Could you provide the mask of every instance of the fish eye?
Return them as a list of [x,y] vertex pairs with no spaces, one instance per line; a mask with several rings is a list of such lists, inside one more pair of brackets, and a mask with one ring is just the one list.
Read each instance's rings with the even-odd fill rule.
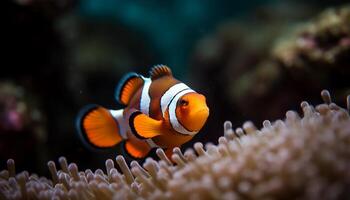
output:
[[180,102],[179,102],[181,106],[187,106],[189,102],[187,100],[181,99]]

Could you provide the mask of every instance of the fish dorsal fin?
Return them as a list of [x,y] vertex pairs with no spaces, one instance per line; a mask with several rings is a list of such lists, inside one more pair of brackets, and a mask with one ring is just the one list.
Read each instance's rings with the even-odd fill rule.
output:
[[155,65],[150,71],[150,76],[152,80],[154,80],[164,76],[172,76],[172,72],[170,68],[168,66],[164,65]]
[[142,86],[144,81],[143,80],[141,76],[136,73],[132,72],[127,74],[126,74],[120,81],[116,89],[115,96],[115,97],[120,104],[124,105],[128,105],[131,99],[138,89]]

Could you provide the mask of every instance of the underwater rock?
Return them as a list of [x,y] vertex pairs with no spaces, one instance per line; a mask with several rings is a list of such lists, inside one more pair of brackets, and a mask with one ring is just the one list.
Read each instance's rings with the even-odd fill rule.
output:
[[313,106],[304,101],[300,104],[304,115],[300,116],[296,111],[287,111],[285,121],[279,120],[274,122],[264,121],[262,129],[257,130],[252,122],[245,122],[241,128],[233,130],[231,122],[224,122],[224,136],[219,138],[217,145],[196,143],[193,148],[187,149],[184,153],[178,148],[174,148],[174,153],[172,157],[174,164],[166,157],[162,149],[157,150],[159,162],[149,157],[142,166],[134,161],[128,166],[122,156],[117,156],[116,161],[109,159],[105,162],[105,169],[79,171],[77,164],[73,163],[68,164],[67,160],[62,156],[59,160],[60,170],[53,161],[47,162],[52,178],[40,177],[36,174],[31,174],[26,171],[16,174],[14,159],[7,160],[7,169],[0,171],[0,198],[7,199],[19,199],[23,198],[46,199],[50,198],[61,199],[348,199],[350,195],[350,171],[350,153],[349,149],[350,141],[350,94],[347,98],[347,110],[332,102],[329,92],[324,90],[321,95],[325,103]]

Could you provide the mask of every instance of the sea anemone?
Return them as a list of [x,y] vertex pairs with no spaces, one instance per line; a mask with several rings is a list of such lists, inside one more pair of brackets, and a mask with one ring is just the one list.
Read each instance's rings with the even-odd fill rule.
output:
[[347,98],[347,110],[332,102],[329,92],[325,90],[320,93],[325,103],[315,107],[305,102],[301,103],[303,116],[299,116],[296,111],[287,111],[285,120],[278,120],[272,123],[267,120],[263,122],[263,128],[259,130],[250,122],[244,123],[242,127],[233,130],[231,122],[224,122],[224,136],[220,137],[217,145],[196,143],[193,148],[187,149],[184,153],[178,148],[174,148],[171,160],[167,158],[162,149],[156,151],[159,161],[148,157],[142,166],[137,161],[132,161],[129,167],[122,156],[117,156],[115,162],[111,158],[106,161],[106,169],[80,171],[75,163],[68,164],[64,157],[59,158],[59,171],[53,161],[47,162],[52,178],[39,177],[35,174],[30,174],[26,171],[16,174],[14,161],[10,158],[7,163],[8,169],[0,172],[0,199],[151,199],[348,199],[350,195],[350,115],[350,94]]

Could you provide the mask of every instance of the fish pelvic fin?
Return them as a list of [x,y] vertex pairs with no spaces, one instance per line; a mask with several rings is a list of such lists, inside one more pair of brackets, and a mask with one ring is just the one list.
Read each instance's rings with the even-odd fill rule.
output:
[[122,147],[125,154],[131,158],[137,160],[146,158],[149,154],[151,150],[151,149],[148,144],[144,141],[138,140],[128,139],[123,142],[123,147]]
[[142,86],[144,81],[143,81],[142,77],[139,74],[132,72],[125,74],[124,76],[120,81],[116,88],[115,93],[115,97],[118,102],[123,105],[127,106],[130,102],[131,99],[138,89]]
[[80,137],[83,141],[88,147],[101,148],[108,148],[114,146],[122,141],[122,138],[120,134],[120,127],[117,121],[113,116],[109,110],[101,106],[97,105],[88,105],[80,111],[76,123],[76,127],[78,131]]
[[151,69],[149,73],[152,80],[154,80],[164,76],[172,76],[172,72],[170,68],[168,66],[160,64],[161,65],[156,65],[153,67]]

